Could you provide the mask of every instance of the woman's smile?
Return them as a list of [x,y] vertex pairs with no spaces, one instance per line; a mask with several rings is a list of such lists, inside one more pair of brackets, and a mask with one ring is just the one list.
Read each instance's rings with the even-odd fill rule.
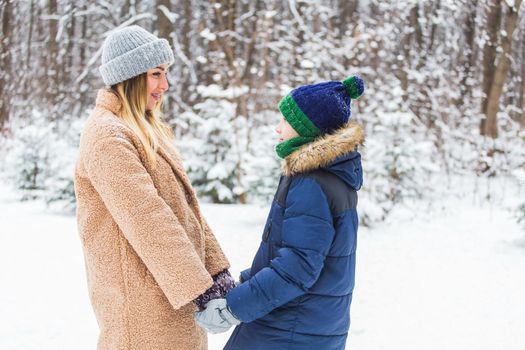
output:
[[152,93],[151,95],[152,97],[156,102],[159,101],[162,96],[162,94],[160,93]]

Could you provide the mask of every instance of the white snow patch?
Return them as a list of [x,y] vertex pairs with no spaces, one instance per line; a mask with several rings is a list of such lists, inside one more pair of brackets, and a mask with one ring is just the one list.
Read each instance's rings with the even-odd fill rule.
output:
[[[459,196],[436,204],[417,216],[400,208],[392,214],[387,222],[372,229],[360,228],[356,285],[352,307],[352,325],[347,347],[357,350],[398,349],[409,350],[438,350],[490,349],[521,350],[525,348],[524,318],[525,312],[525,279],[525,234],[502,207],[476,202],[467,196]],[[91,307],[87,290],[82,251],[74,217],[49,213],[40,202],[16,202],[17,195],[0,185],[0,278],[2,285],[0,292],[0,348],[13,350],[70,349],[96,349],[98,329]],[[203,211],[232,264],[231,272],[236,278],[241,270],[248,267],[258,246],[268,208],[251,205],[221,205],[203,204]],[[231,332],[209,336],[210,350],[222,349]]]

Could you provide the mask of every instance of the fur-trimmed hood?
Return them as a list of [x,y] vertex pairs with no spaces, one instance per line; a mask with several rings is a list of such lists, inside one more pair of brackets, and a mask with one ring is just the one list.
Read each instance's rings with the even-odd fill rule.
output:
[[323,168],[337,175],[345,181],[350,186],[356,190],[360,188],[362,181],[362,173],[360,155],[355,149],[364,143],[364,132],[362,126],[354,122],[350,122],[346,126],[339,129],[333,133],[325,135],[311,143],[306,145],[285,158],[282,165],[282,171],[284,176],[292,176],[312,171],[316,169]]

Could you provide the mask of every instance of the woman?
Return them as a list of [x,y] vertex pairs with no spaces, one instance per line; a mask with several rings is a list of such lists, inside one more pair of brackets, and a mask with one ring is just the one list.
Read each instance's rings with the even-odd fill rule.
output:
[[166,77],[168,67],[173,61],[173,54],[167,41],[156,37],[137,25],[114,31],[104,42],[100,72],[105,83],[109,88],[98,91],[96,105],[86,123],[81,136],[79,154],[75,172],[75,188],[77,200],[77,220],[84,251],[90,297],[101,332],[98,342],[98,349],[207,349],[206,333],[194,322],[195,302],[211,299],[204,295],[219,277],[232,282],[228,272],[229,264],[214,236],[202,215],[193,189],[183,168],[179,154],[172,145],[173,137],[171,129],[159,119],[162,96],[169,89]]

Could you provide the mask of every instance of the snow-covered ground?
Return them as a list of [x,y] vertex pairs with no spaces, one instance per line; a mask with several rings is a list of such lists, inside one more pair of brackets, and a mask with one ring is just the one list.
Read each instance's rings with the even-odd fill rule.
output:
[[[357,278],[352,309],[352,324],[348,347],[354,350],[378,350],[382,349],[425,350],[525,350],[525,232],[503,206],[483,204],[466,196],[437,203],[430,211],[427,206],[415,217],[402,212],[375,229],[360,229]],[[82,253],[74,216],[49,213],[39,202],[17,202],[13,193],[0,186],[0,350],[95,349],[98,331],[88,298]],[[256,206],[218,205],[205,204],[202,208],[232,262],[234,275],[248,266],[257,247],[267,210]],[[229,334],[209,336],[210,350],[221,350]]]

